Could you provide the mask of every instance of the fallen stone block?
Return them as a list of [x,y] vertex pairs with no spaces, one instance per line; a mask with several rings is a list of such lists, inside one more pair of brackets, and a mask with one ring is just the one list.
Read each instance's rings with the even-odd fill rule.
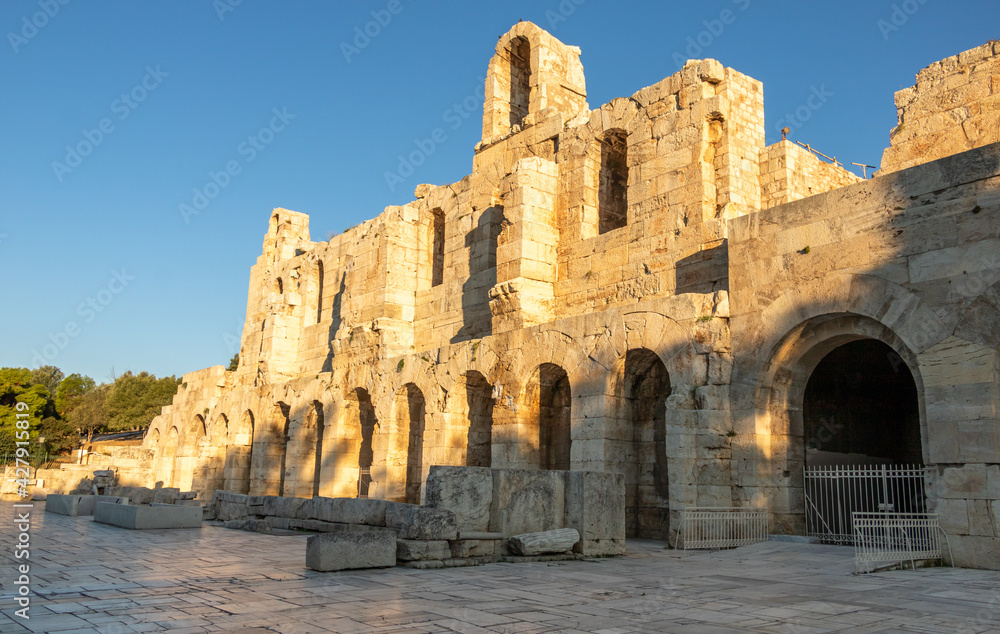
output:
[[179,488],[169,487],[163,487],[165,488],[154,489],[153,496],[151,502],[152,503],[173,504],[177,500],[180,493]]
[[127,496],[129,499],[129,503],[134,505],[147,504],[145,505],[151,504],[154,500],[155,490],[144,487],[130,487]]
[[266,516],[289,518],[295,518],[300,508],[305,504],[307,500],[303,498],[284,497],[276,496],[266,496],[263,501],[262,508],[262,514]]
[[341,570],[387,567],[396,566],[396,539],[393,533],[388,531],[363,531],[351,532],[326,533],[309,537],[307,541],[306,554],[306,567],[319,571],[336,571]]
[[202,522],[202,510],[198,507],[166,505],[154,506],[139,506],[116,504],[101,502],[96,505],[94,515],[94,521],[130,529],[153,529],[196,528],[200,527]]
[[448,541],[442,540],[415,540],[397,539],[397,547],[396,556],[398,561],[444,560],[452,556]]
[[394,502],[389,502],[386,506],[385,522],[387,527],[397,529],[400,539],[423,540],[447,540],[456,539],[458,535],[457,521],[453,512],[443,509],[435,509],[409,504]]
[[570,551],[579,540],[580,536],[578,530],[571,528],[563,528],[514,536],[508,539],[508,546],[511,552],[516,555],[526,556],[541,555],[551,553],[559,553]]
[[316,497],[311,500],[311,504],[304,507],[303,511],[311,505],[311,511],[307,518],[331,522],[354,524],[382,527],[386,526],[386,509],[388,504],[385,500],[350,498],[330,498]]

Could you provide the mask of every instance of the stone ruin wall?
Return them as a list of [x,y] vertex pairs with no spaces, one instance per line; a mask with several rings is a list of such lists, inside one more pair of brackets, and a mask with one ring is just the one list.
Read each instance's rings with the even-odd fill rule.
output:
[[[765,148],[762,84],[712,60],[693,61],[665,80],[591,111],[586,104],[580,52],[524,21],[501,38],[489,66],[482,141],[476,146],[472,175],[446,186],[419,185],[412,200],[323,243],[310,241],[307,215],[278,208],[272,213],[261,256],[252,268],[239,368],[231,373],[218,366],[185,375],[174,401],[151,425],[144,446],[156,452],[149,481],[210,494],[217,488],[257,495],[373,497],[418,502],[431,464],[610,471],[625,475],[628,535],[671,538],[685,506],[768,505],[774,532],[802,531],[802,428],[790,387],[816,352],[807,342],[873,337],[897,347],[921,385],[924,462],[983,476],[980,493],[952,488],[937,497],[975,506],[1000,499],[998,463],[996,330],[952,341],[974,310],[993,316],[1000,264],[987,258],[997,216],[995,152],[980,155],[971,176],[932,165],[865,182],[786,141]],[[948,245],[932,239],[948,213],[969,221]],[[964,531],[988,545],[1000,534],[993,514]],[[968,283],[970,274],[987,294],[946,295],[941,284]],[[978,253],[982,266],[970,273],[959,265]],[[938,454],[939,445],[960,437],[963,447]],[[976,390],[982,404],[969,409],[962,399]],[[370,484],[359,484],[362,463],[370,465]],[[966,207],[988,211],[973,218],[959,214]]]
[[880,174],[896,171],[992,143],[1000,142],[1000,41],[996,40],[934,63],[917,73],[916,84],[894,93],[899,122],[890,135],[891,145],[883,153]]

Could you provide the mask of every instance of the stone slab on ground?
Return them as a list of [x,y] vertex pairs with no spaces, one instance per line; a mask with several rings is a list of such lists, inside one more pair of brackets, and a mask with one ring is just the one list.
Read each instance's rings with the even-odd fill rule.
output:
[[388,567],[396,566],[396,536],[391,531],[358,531],[360,532],[328,533],[310,536],[307,541],[306,550],[306,567],[319,571],[336,571],[343,570]]
[[45,511],[71,516],[94,515],[95,506],[99,501],[113,504],[124,504],[128,502],[128,498],[113,496],[91,495],[75,495],[49,494],[46,498]]
[[[237,631],[253,628],[275,632],[369,632],[379,628],[400,631],[536,632],[540,630],[588,632],[823,632],[836,631],[1000,632],[1000,613],[996,608],[997,572],[943,567],[854,575],[854,548],[771,541],[726,551],[677,551],[660,541],[628,540],[627,556],[593,561],[583,559],[524,565],[494,564],[470,569],[445,567],[423,571],[400,567],[323,575],[303,568],[303,553],[308,535],[274,536],[227,530],[210,523],[195,531],[121,531],[51,512],[32,514],[32,533],[43,537],[32,543],[32,560],[40,564],[46,597],[32,606],[30,622],[18,618],[9,610],[0,611],[0,630],[5,634],[27,634],[42,631],[160,631],[167,623],[192,631]],[[14,553],[18,532],[0,529],[0,552]],[[0,526],[12,527],[16,509],[8,501],[0,505]],[[86,565],[81,565],[81,548],[86,550]]]
[[94,515],[94,521],[130,529],[154,529],[199,528],[202,523],[202,510],[198,507],[166,505],[162,506],[137,506],[102,502],[96,505]]

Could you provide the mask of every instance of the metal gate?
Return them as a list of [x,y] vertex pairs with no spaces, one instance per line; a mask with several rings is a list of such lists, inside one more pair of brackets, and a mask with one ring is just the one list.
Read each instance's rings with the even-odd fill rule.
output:
[[926,513],[925,480],[925,468],[917,465],[880,465],[875,466],[836,466],[806,467],[804,471],[806,534],[820,538],[823,543],[854,545],[852,512],[880,513]]

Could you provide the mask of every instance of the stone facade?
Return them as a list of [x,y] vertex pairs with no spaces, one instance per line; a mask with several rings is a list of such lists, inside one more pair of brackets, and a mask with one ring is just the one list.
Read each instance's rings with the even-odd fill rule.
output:
[[[851,342],[877,343],[914,384],[912,460],[937,468],[927,489],[931,505],[943,514],[961,564],[1000,567],[1000,442],[997,347],[1000,340],[1000,148],[995,144],[996,43],[922,70],[915,88],[897,94],[901,120],[879,177],[864,181],[786,141],[765,148],[762,85],[714,60],[694,60],[662,82],[590,110],[578,50],[523,21],[500,39],[488,68],[482,141],[475,148],[472,174],[447,186],[418,185],[414,199],[323,243],[310,240],[307,215],[276,208],[252,273],[238,369],[210,368],[186,375],[172,405],[152,422],[143,447],[155,452],[148,480],[207,494],[216,488],[253,495],[368,497],[420,503],[431,465],[614,472],[625,481],[626,534],[672,539],[687,506],[767,506],[773,532],[800,532],[803,527],[802,472],[809,421],[808,380],[829,353]],[[927,113],[961,92],[965,123]],[[938,126],[939,137],[967,141],[922,146],[918,126]],[[964,127],[991,117],[993,132],[970,136]]]

